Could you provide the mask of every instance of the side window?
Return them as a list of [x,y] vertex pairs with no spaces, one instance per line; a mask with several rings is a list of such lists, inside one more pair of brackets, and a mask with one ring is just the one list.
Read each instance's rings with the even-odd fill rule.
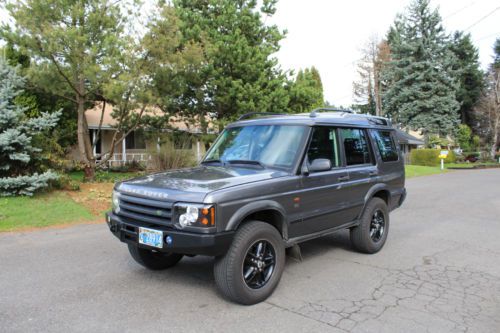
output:
[[346,166],[372,163],[370,151],[366,134],[365,130],[361,129],[349,128],[343,128],[339,131],[341,132],[342,141],[345,153],[346,161]]
[[331,127],[316,127],[313,129],[313,133],[307,154],[308,159],[310,164],[314,159],[322,158],[330,160],[333,168],[340,166],[340,158],[338,146],[337,133],[336,129]]
[[374,130],[372,133],[378,148],[382,161],[386,162],[397,161],[398,159],[398,153],[392,136],[390,131]]

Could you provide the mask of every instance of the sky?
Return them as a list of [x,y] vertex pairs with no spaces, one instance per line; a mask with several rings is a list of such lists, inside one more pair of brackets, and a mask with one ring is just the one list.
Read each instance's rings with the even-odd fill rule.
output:
[[[283,69],[292,70],[313,66],[319,69],[324,88],[325,100],[336,106],[350,106],[353,102],[352,83],[356,78],[355,62],[361,57],[360,50],[372,35],[384,37],[397,14],[403,12],[411,0],[350,0],[346,1],[324,0],[279,0],[276,15],[267,19],[266,23],[275,24],[279,27],[288,31],[287,37],[281,42],[281,49],[276,55]],[[488,0],[431,0],[432,8],[438,7],[443,20],[443,25],[448,32],[459,30],[470,32],[475,46],[479,49],[481,65],[485,68],[492,60],[493,52],[492,47],[496,37],[500,37],[500,1]],[[485,18],[490,12],[494,12]]]
[[[278,0],[276,15],[266,18],[266,24],[275,24],[279,27],[288,31],[286,38],[281,41],[281,49],[276,55],[283,69],[296,71],[302,68],[314,66],[319,69],[323,84],[325,100],[336,106],[349,106],[353,103],[352,84],[356,79],[356,61],[361,57],[360,50],[372,36],[384,37],[397,14],[403,12],[411,0],[349,0],[345,1],[327,0]],[[492,60],[493,52],[492,47],[496,37],[500,37],[500,0],[431,0],[431,6],[439,9],[445,29],[450,33],[459,30],[471,33],[474,44],[479,50],[481,64],[484,69]],[[7,17],[5,11],[0,10],[0,21],[5,21]]]

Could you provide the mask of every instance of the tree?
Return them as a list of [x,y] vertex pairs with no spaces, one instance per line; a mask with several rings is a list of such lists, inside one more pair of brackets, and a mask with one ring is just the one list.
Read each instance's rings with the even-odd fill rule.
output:
[[500,134],[500,50],[500,37],[496,41],[494,46],[495,56],[494,60],[490,67],[486,76],[486,83],[477,107],[475,109],[475,116],[480,124],[480,132],[482,135],[490,145],[490,157],[494,159],[499,148]]
[[452,66],[458,77],[458,89],[456,93],[457,100],[460,104],[459,112],[461,116],[462,123],[473,126],[471,116],[474,107],[479,99],[484,83],[484,75],[480,67],[478,49],[473,45],[470,34],[466,34],[458,31],[454,33],[453,38],[450,44],[450,48],[455,56],[455,60]]
[[380,40],[375,36],[371,36],[362,51],[362,56],[357,65],[358,80],[353,83],[353,93],[356,101],[361,112],[381,116],[382,114],[382,84],[381,73],[384,65],[388,62],[390,54],[386,40]]
[[429,6],[429,0],[413,0],[409,7],[405,16],[398,16],[388,35],[388,40],[391,52],[391,59],[383,72],[383,76],[388,85],[383,97],[383,102],[387,113],[396,121],[415,130],[420,130],[425,134],[433,134],[446,135],[452,133],[459,123],[458,110],[460,106],[456,98],[457,84],[452,65],[455,57],[448,46],[448,38],[441,24],[441,18],[437,10],[432,10]]
[[181,21],[181,30],[185,43],[194,42],[202,44],[205,57],[205,66],[191,79],[195,84],[204,86],[204,97],[195,108],[205,110],[218,119],[225,120],[232,119],[243,113],[254,111],[282,112],[288,106],[288,95],[285,88],[286,74],[277,66],[277,59],[272,55],[279,50],[279,43],[285,34],[274,25],[265,24],[265,18],[274,15],[277,0],[264,0],[259,8],[257,0],[209,0],[205,1],[193,0],[175,0],[174,4],[177,14]]
[[304,69],[299,71],[294,81],[290,83],[289,88],[290,102],[289,100],[288,110],[293,113],[308,112],[315,108],[322,107],[325,105],[323,94],[323,87],[319,71],[314,67]]
[[472,146],[472,133],[471,129],[468,125],[464,124],[460,124],[458,129],[456,138],[459,145],[462,150],[466,151],[470,151]]
[[39,174],[34,162],[38,157],[37,155],[41,150],[33,145],[33,137],[42,131],[55,127],[61,112],[47,113],[42,113],[40,117],[27,119],[25,113],[27,108],[15,104],[14,99],[23,92],[24,80],[13,67],[6,64],[4,60],[0,58],[0,196],[21,195],[32,195],[34,191],[46,187],[49,181],[57,179],[57,175],[50,170]]
[[[77,139],[79,151],[85,167],[85,179],[93,179],[96,166],[107,162],[105,157],[99,163],[93,153],[93,143],[90,138],[85,113],[86,108],[96,101],[109,101],[115,104],[121,101],[117,116],[118,124],[111,147],[119,143],[126,136],[116,134],[123,131],[121,124],[136,114],[130,111],[134,100],[135,82],[144,78],[137,73],[138,65],[129,58],[136,56],[136,39],[129,37],[125,34],[126,23],[133,20],[122,13],[131,4],[105,0],[61,1],[41,2],[34,0],[21,1],[8,1],[5,7],[16,23],[12,26],[3,24],[0,36],[28,54],[37,64],[30,69],[30,79],[39,86],[54,94],[74,103],[77,116]],[[126,13],[139,13],[136,7]],[[108,92],[112,97],[107,97]]]

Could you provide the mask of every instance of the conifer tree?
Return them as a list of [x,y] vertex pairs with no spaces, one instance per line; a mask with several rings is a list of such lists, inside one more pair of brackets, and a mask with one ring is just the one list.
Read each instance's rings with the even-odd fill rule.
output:
[[292,113],[308,112],[315,108],[324,106],[323,88],[319,71],[314,67],[303,70],[299,70],[295,79],[290,85],[289,89],[290,91],[290,100],[288,108]]
[[420,130],[425,134],[432,134],[447,135],[454,131],[459,123],[458,111],[460,106],[455,93],[458,88],[456,74],[452,67],[455,58],[449,47],[449,38],[445,33],[441,23],[441,18],[437,10],[432,10],[429,5],[429,0],[413,0],[408,9],[406,15],[399,15],[388,35],[388,40],[391,52],[391,60],[384,70],[382,75],[388,86],[383,96],[385,110],[395,121],[415,130]]
[[23,195],[32,195],[36,190],[46,187],[49,181],[57,178],[56,174],[50,170],[43,173],[38,173],[33,162],[38,158],[37,154],[41,150],[32,144],[33,136],[56,125],[61,113],[60,112],[44,113],[39,117],[28,119],[25,114],[27,108],[15,104],[14,98],[23,92],[24,80],[18,73],[16,69],[8,65],[4,60],[0,59],[0,196]]

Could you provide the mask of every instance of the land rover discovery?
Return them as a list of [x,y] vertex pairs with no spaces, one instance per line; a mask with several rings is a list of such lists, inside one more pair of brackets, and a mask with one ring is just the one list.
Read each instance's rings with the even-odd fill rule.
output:
[[226,298],[241,304],[256,304],[270,296],[278,284],[284,269],[286,248],[297,249],[299,243],[349,228],[353,248],[364,253],[375,253],[384,246],[389,232],[389,212],[401,205],[406,195],[404,165],[390,120],[384,118],[357,114],[344,110],[316,109],[309,114],[291,115],[248,114],[225,128],[197,167],[157,173],[117,183],[112,196],[112,210],[106,217],[110,231],[127,245],[132,258],[147,269],[158,270],[170,268],[179,262],[183,256],[206,255],[215,257],[214,274],[217,287]]

